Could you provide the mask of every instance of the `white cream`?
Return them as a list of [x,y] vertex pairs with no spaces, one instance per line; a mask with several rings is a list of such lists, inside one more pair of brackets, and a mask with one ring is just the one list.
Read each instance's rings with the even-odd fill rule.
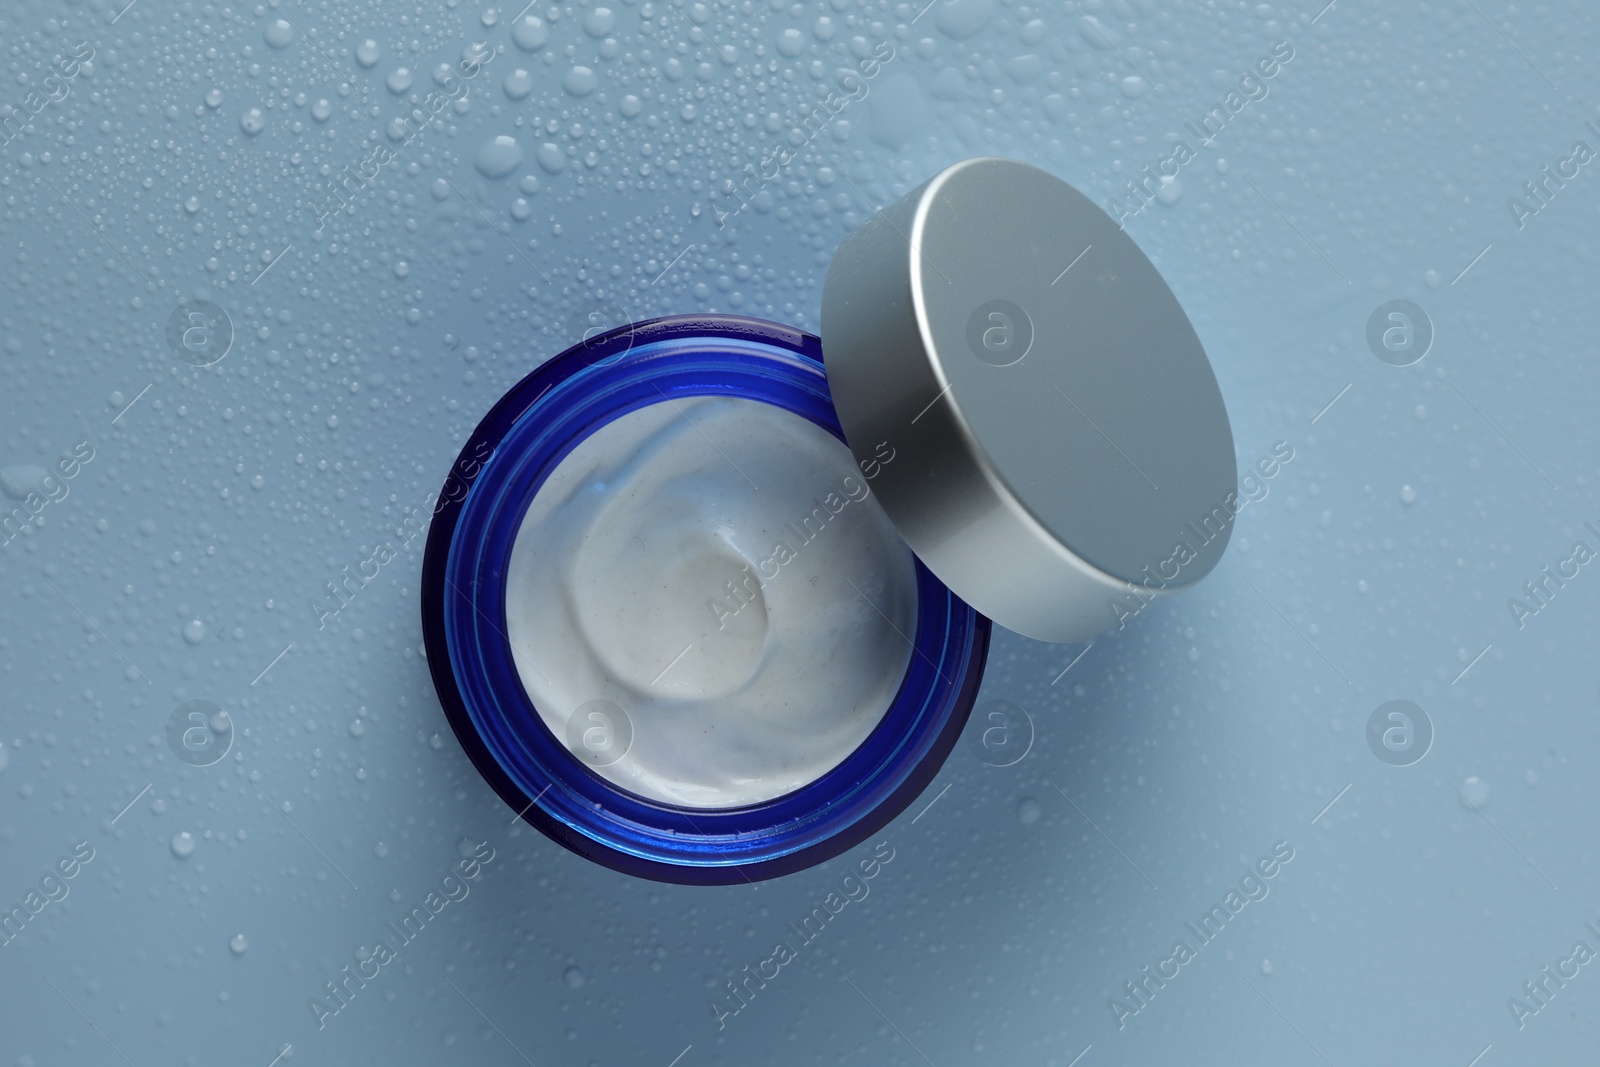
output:
[[[887,445],[860,469],[845,445],[811,422],[760,401],[712,397],[659,403],[618,418],[579,443],[537,493],[516,536],[506,578],[508,636],[521,682],[549,729],[606,779],[646,799],[690,807],[725,808],[767,801],[813,782],[856,750],[888,710],[908,666],[917,607],[913,556],[869,492],[867,478],[894,455]],[[623,709],[627,723],[613,723],[615,712],[599,700]]]

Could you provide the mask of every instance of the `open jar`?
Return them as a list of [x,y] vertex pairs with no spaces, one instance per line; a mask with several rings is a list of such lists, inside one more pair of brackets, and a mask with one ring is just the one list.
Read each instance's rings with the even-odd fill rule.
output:
[[[1117,603],[1144,603],[1197,582],[1221,558],[1236,507],[1232,438],[1219,390],[1194,330],[1154,267],[1111,219],[1060,179],[1012,160],[975,159],[950,167],[849,235],[829,265],[819,339],[783,325],[726,315],[682,316],[623,326],[582,342],[534,370],[494,405],[465,444],[429,534],[422,582],[424,635],[434,683],[456,734],[482,774],[520,816],[577,853],[626,873],[679,883],[724,884],[775,876],[821,862],[864,840],[909,805],[935,775],[959,736],[978,694],[993,620],[1044,641],[1079,641],[1120,622]],[[1175,542],[1188,546],[1172,575]]]

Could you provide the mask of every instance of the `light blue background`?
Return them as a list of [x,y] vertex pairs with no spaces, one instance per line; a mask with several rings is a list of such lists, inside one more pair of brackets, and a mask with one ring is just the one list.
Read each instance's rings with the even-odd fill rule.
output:
[[[1520,228],[1506,201],[1594,134],[1600,28],[1582,3],[1065,3],[720,3],[535,6],[549,39],[531,52],[476,3],[23,2],[0,12],[0,107],[17,107],[80,40],[95,57],[0,155],[0,471],[14,493],[81,441],[95,452],[36,528],[0,549],[0,903],[16,905],[79,840],[95,857],[0,955],[0,1053],[8,1064],[247,1064],[425,1064],[1073,1064],[1533,1064],[1577,1062],[1597,1047],[1600,967],[1585,967],[1520,1029],[1506,1002],[1600,923],[1595,858],[1598,576],[1588,566],[1520,630],[1505,604],[1597,522],[1594,335],[1600,180],[1591,163]],[[996,153],[1039,163],[1105,203],[1283,39],[1295,56],[1129,228],[1174,288],[1212,357],[1244,467],[1284,440],[1295,450],[1209,580],[1087,648],[997,636],[983,695],[1027,707],[1037,736],[1020,764],[994,769],[959,747],[921,802],[882,832],[896,857],[803,954],[720,1031],[707,1003],[821,901],[869,848],[759,888],[690,889],[634,881],[587,863],[516,824],[450,736],[418,648],[419,538],[322,631],[306,603],[436,491],[466,434],[504,388],[574,339],[573,313],[739,311],[814,329],[827,257],[850,227],[957,158]],[[366,159],[404,98],[475,42],[496,50],[462,98],[317,233],[330,174]],[[436,885],[466,841],[495,849],[480,878],[320,1031],[306,1001]],[[1279,840],[1296,858],[1121,1031],[1107,1004]],[[801,120],[879,40],[895,54],[739,218],[719,229],[707,196]],[[167,748],[167,716],[188,698],[229,708],[237,736],[225,761],[194,769]],[[196,297],[222,305],[237,333],[225,359],[196,371],[166,346],[168,316]],[[1396,369],[1367,349],[1367,316],[1398,297],[1421,304],[1437,332],[1426,358]],[[1386,766],[1364,739],[1372,709],[1396,697],[1418,702],[1437,734],[1421,763]],[[475,162],[493,137],[514,138],[521,163],[492,179]]]

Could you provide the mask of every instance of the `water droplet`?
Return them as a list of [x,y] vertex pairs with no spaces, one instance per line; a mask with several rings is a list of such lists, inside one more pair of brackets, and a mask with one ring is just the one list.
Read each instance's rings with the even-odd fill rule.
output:
[[1180,181],[1176,177],[1163,176],[1155,194],[1157,200],[1165,206],[1170,206],[1174,204],[1181,198],[1182,188]]
[[457,841],[457,850],[459,855],[463,858],[470,858],[476,855],[478,844],[471,838],[464,836]]
[[413,75],[410,69],[405,67],[398,67],[389,74],[386,79],[386,84],[390,91],[396,94],[401,94],[410,88],[413,83]]
[[213,88],[205,94],[204,101],[207,107],[214,109],[220,107],[223,97],[219,89]]
[[785,57],[792,58],[798,56],[804,47],[804,38],[798,29],[787,28],[780,34],[777,44],[778,51]]
[[522,151],[515,138],[505,135],[498,135],[480,145],[474,161],[476,167],[485,177],[498,178],[506,176],[518,167],[522,160]]
[[513,26],[511,34],[514,43],[520,48],[526,51],[534,51],[546,44],[549,38],[549,29],[540,17],[530,14],[518,20]]
[[0,469],[0,491],[13,500],[24,501],[29,493],[36,492],[47,472],[43,468],[29,464],[19,464]]
[[1029,825],[1037,821],[1041,814],[1041,806],[1035,798],[1025,797],[1019,801],[1016,810],[1019,821],[1024,825]]
[[3,772],[9,764],[9,749],[5,746],[4,742],[0,742],[0,772]]
[[1260,966],[1260,970],[1263,975],[1268,975],[1272,974],[1274,969],[1270,959],[1262,959]]
[[349,727],[349,732],[352,737],[361,737],[365,732],[366,728],[364,722],[359,719],[352,721]]
[[243,934],[236,934],[229,942],[230,950],[236,955],[241,955],[247,950],[248,946],[247,940]]
[[377,63],[381,53],[378,43],[371,39],[366,39],[355,48],[355,57],[358,63],[365,67],[370,68]]
[[577,966],[571,966],[566,969],[563,975],[563,981],[569,988],[574,989],[581,988],[584,984],[586,979],[584,974]]
[[330,101],[325,98],[319,98],[311,107],[311,114],[314,119],[319,122],[324,122],[331,116],[332,108]]
[[393,272],[397,278],[403,278],[407,276],[410,271],[409,265],[406,261],[402,260],[396,262],[393,268]]
[[435,750],[441,750],[443,746],[443,740],[441,734],[435,733],[429,739],[430,746]]
[[170,842],[171,851],[178,859],[187,859],[195,850],[195,839],[189,831],[182,831],[175,835]]
[[1417,499],[1417,492],[1411,485],[1403,485],[1400,490],[1399,497],[1402,504],[1407,505],[1414,504]]
[[1142,78],[1135,76],[1128,76],[1123,78],[1120,84],[1122,94],[1130,98],[1137,98],[1143,95],[1145,84]]
[[191,645],[199,645],[204,639],[207,630],[202,620],[194,619],[185,624],[182,631],[184,640]]
[[266,125],[263,111],[258,108],[250,108],[243,113],[240,120],[241,129],[247,134],[252,136],[260,134]]
[[531,93],[534,86],[533,75],[525,69],[518,68],[507,74],[504,80],[503,87],[505,93],[510,99],[517,100],[523,99]]
[[[1080,35],[1084,42],[1097,49],[1110,49],[1115,47],[1116,38],[1113,32],[1099,19],[1093,16],[1085,15],[1078,20],[1078,27]],[[941,21],[940,28],[945,29]]]
[[596,89],[598,82],[596,75],[590,68],[582,66],[575,66],[566,72],[562,78],[563,89],[569,94],[576,97],[586,96]]
[[283,48],[288,46],[294,38],[294,30],[292,26],[287,20],[280,18],[268,23],[265,29],[264,36],[267,43],[274,48]]
[[991,0],[949,0],[940,7],[935,20],[937,28],[946,35],[955,40],[964,40],[976,35],[988,24],[991,16]]
[[566,159],[559,146],[551,142],[546,142],[540,146],[536,153],[537,162],[543,169],[550,173],[558,173],[564,169],[566,164]]
[[198,196],[190,196],[184,203],[185,211],[190,214],[194,214],[199,210],[200,202]]
[[1472,810],[1481,810],[1486,804],[1489,798],[1490,790],[1489,785],[1477,776],[1471,776],[1466,779],[1460,788],[1460,798],[1465,806]]
[[374,845],[373,852],[374,856],[381,859],[387,857],[389,853],[389,847],[384,841],[379,841]]
[[595,38],[603,38],[612,31],[615,21],[612,10],[604,6],[594,8],[584,18],[583,24],[586,33]]

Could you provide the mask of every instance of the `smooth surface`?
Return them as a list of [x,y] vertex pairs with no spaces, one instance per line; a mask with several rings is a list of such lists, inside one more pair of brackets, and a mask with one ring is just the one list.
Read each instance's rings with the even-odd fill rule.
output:
[[[1469,1067],[1582,1066],[1600,1049],[1600,973],[1591,961],[1520,1028],[1506,1004],[1600,925],[1600,571],[1589,561],[1519,626],[1506,601],[1600,536],[1600,456],[1595,163],[1538,206],[1523,189],[1593,134],[1600,13],[1592,4],[1151,3],[999,4],[767,7],[569,6],[533,27],[479,5],[307,2],[185,9],[171,0],[111,5],[17,0],[1,6],[5,107],[27,98],[16,76],[88,39],[95,66],[0,155],[0,469],[52,470],[84,440],[95,456],[39,505],[43,524],[0,549],[0,905],[19,905],[81,840],[96,854],[0,953],[0,1064],[125,1064],[234,1066],[350,1067],[560,1067],[928,1067],[1082,1067]],[[1171,154],[1175,136],[1196,155],[1126,226],[1169,282],[1214,361],[1244,474],[1286,440],[1295,456],[1259,485],[1214,573],[1090,645],[1053,647],[998,630],[970,730],[918,804],[838,860],[783,879],[708,889],[646,883],[584,861],[513,818],[454,741],[420,656],[421,543],[394,532],[440,488],[482,414],[535,364],[574,342],[568,318],[588,296],[648,315],[735,310],[816,330],[825,264],[847,232],[954,160],[994,153],[1045,166],[1104,205]],[[431,128],[314,236],[322,167],[358,166],[403,101],[385,83],[404,66],[418,95],[478,40],[502,49]],[[467,837],[495,848],[482,874],[320,1029],[306,1003],[440,886]],[[1282,840],[1296,855],[1123,1029],[1107,1007]],[[895,857],[721,1028],[709,1006],[835,893],[882,840]],[[176,299],[203,285],[234,320],[233,350],[198,371],[164,345]],[[167,745],[168,718],[192,698],[227,708],[234,746],[209,767],[182,762]],[[1374,311],[1403,299],[1429,316],[1432,348],[1410,367],[1379,358],[1366,339]],[[1432,721],[1426,757],[1397,766],[1369,747],[1368,719],[1391,700],[1411,701]],[[1007,768],[984,763],[970,746],[1002,699],[1031,716],[1032,744]],[[845,66],[866,86],[782,167],[761,159],[833,91]],[[320,631],[309,601],[381,543],[397,553]],[[771,176],[720,229],[708,196],[748,162]],[[483,178],[475,153],[504,134],[524,157],[506,179]],[[895,53],[865,80],[854,38]],[[1219,105],[1228,119],[1205,144],[1189,129]],[[517,69],[533,88],[518,101],[504,87]]]
[[910,461],[885,477],[880,496],[918,554],[948,584],[993,619],[1027,636],[1059,642],[1086,639],[1120,621],[1113,606],[1128,597],[1124,583],[1139,581],[1166,593],[1192,585],[1214,568],[1231,534],[1238,499],[1231,432],[1215,378],[1189,321],[1154,266],[1107,214],[1056,176],[1013,160],[979,158],[949,167],[849,236],[833,259],[824,291],[822,333],[835,403],[851,442],[895,441]]
[[[916,615],[916,584],[911,553],[882,512],[848,449],[826,430],[767,403],[731,398],[701,398],[638,409],[598,430],[567,455],[535,497],[519,528],[506,579],[506,630],[522,683],[546,725],[604,778],[649,800],[698,808],[731,808],[770,800],[814,781],[855,750],[882,718],[904,677]],[[626,715],[630,742],[622,750],[585,748],[581,733],[616,725],[583,719],[590,701],[610,701]]]

